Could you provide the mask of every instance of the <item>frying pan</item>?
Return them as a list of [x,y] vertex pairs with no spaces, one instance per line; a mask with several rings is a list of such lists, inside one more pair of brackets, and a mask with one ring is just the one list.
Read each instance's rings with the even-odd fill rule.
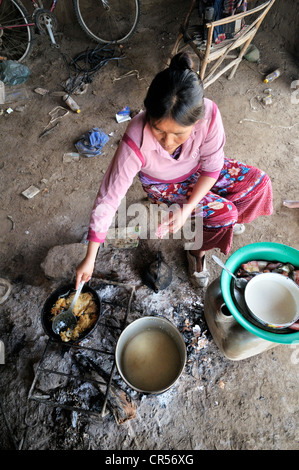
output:
[[96,321],[91,328],[83,332],[75,341],[71,340],[67,342],[62,341],[61,337],[53,332],[52,327],[51,314],[51,310],[54,305],[59,298],[63,297],[67,297],[73,292],[75,292],[75,284],[71,284],[63,285],[56,289],[46,300],[42,309],[41,316],[41,322],[44,330],[47,335],[51,338],[61,342],[66,345],[69,344],[73,344],[77,343],[81,341],[91,334],[97,326],[101,315],[101,302],[100,298],[97,293],[94,289],[90,287],[88,283],[86,283],[82,289],[82,293],[91,293],[96,304],[98,309],[98,317]]

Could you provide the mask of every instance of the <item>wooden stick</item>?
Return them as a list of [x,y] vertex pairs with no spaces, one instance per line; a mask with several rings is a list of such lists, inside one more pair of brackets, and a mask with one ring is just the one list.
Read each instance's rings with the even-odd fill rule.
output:
[[230,23],[235,21],[239,19],[243,19],[245,17],[253,14],[267,7],[269,4],[274,3],[275,0],[269,0],[269,1],[257,7],[242,13],[241,13],[220,19],[206,24],[206,27],[209,28],[213,26],[217,26]]
[[224,73],[228,70],[235,65],[238,65],[241,61],[243,59],[238,58],[232,61],[220,71],[212,78],[208,81],[205,81],[203,85],[204,85],[204,88],[206,88],[212,84],[214,82]]
[[[217,62],[214,65],[209,72],[206,78],[205,88],[216,80],[210,80],[207,85],[207,82],[214,72],[225,59],[230,51],[236,46],[236,42],[241,40],[242,38],[250,33],[249,38],[245,42],[238,56],[238,60],[235,61],[228,66],[222,69],[222,71],[216,75],[217,78],[230,68],[234,66],[228,78],[228,79],[232,79],[243,56],[248,47],[255,35],[261,23],[268,11],[271,7],[275,0],[268,1],[268,5],[266,8],[264,3],[261,7],[257,7],[260,11],[262,7],[266,10],[256,19],[253,22],[248,28],[243,30],[239,36],[228,46],[224,54],[218,58]],[[235,15],[234,19],[235,18],[239,15]],[[256,9],[250,11],[252,12]],[[213,24],[215,25],[215,21]]]
[[[106,406],[112,414],[117,424],[122,424],[128,420],[133,419],[136,415],[136,405],[125,392],[113,384],[112,379],[113,372],[115,364],[112,369],[110,375],[105,371],[90,357],[86,355],[77,354],[76,357],[77,364],[84,369],[89,368],[93,369],[97,374],[106,388],[109,393],[104,394],[102,390],[98,389],[100,395],[103,395],[104,401],[102,408],[101,416],[103,417],[107,415]],[[89,381],[87,377],[85,381]]]
[[[268,4],[263,13],[259,18],[256,24],[255,32],[253,34],[252,38],[246,42],[245,43],[240,52],[239,57],[241,60],[247,48],[254,37],[259,28],[259,27],[263,20],[266,15],[272,6],[274,4],[275,0],[271,0]],[[236,64],[232,70],[228,78],[229,80],[233,78],[238,66],[238,64]]]
[[[241,39],[244,35],[245,37],[247,33],[248,35],[248,30],[244,31],[243,31],[237,39],[229,45],[224,53],[219,57],[217,61],[210,70],[208,75],[207,75],[206,79],[207,81],[214,72],[221,64],[225,59],[230,51],[235,47],[236,47],[236,41]],[[252,33],[247,41],[248,42],[249,41],[250,42],[253,36]]]
[[213,23],[209,30],[208,29],[207,45],[205,55],[201,69],[200,77],[203,82],[205,71],[207,66],[209,53],[210,53],[214,28]]
[[185,31],[186,31],[190,16],[194,8],[196,0],[191,0],[190,6],[184,21],[183,25],[181,25],[180,30],[180,32],[178,37],[173,48],[169,62],[170,62],[171,59],[178,51],[179,44],[182,39],[183,39]]

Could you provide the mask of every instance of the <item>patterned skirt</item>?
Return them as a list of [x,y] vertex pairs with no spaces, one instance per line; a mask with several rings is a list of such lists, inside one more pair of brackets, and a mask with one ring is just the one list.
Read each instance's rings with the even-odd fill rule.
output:
[[[233,226],[237,223],[248,223],[261,215],[271,215],[273,211],[272,198],[272,187],[270,179],[266,173],[252,166],[247,165],[237,160],[225,158],[223,167],[215,184],[193,211],[192,216],[199,216],[203,218],[203,241],[201,250],[205,251],[214,248],[219,248],[224,254],[228,254],[231,246],[233,234]],[[175,183],[143,184],[143,188],[152,202],[169,206],[176,204],[182,205],[187,202],[200,175],[200,170],[183,182]]]

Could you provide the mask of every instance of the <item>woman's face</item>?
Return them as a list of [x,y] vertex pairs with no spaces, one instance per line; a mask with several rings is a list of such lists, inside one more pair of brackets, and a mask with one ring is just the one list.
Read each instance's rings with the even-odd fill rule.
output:
[[182,126],[178,124],[171,118],[167,118],[159,120],[154,120],[150,119],[149,123],[152,133],[159,143],[169,154],[173,154],[176,149],[188,139],[192,131],[194,125],[188,126]]

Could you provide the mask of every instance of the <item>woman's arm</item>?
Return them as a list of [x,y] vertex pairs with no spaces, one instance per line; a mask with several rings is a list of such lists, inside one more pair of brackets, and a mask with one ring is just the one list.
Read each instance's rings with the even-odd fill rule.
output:
[[187,219],[191,214],[193,210],[197,205],[214,185],[216,181],[216,179],[209,176],[202,175],[199,178],[193,189],[190,197],[187,202],[183,205],[181,209],[172,213],[169,217],[169,232],[175,233],[183,226]]
[[77,277],[76,278],[76,289],[78,289],[79,284],[81,281],[88,282],[92,275],[94,268],[95,261],[100,243],[92,241],[89,241],[86,257],[83,260],[79,265],[76,270]]
[[188,200],[187,204],[185,204],[190,215],[192,211],[214,185],[217,180],[217,179],[214,178],[209,176],[203,175],[201,175],[198,180],[193,189],[190,197]]
[[93,206],[91,214],[88,235],[89,243],[87,253],[83,261],[79,265],[76,270],[77,275],[76,280],[76,289],[81,281],[87,282],[91,277],[94,269],[95,261],[100,244],[105,240],[106,234],[109,227],[122,199],[131,185],[135,176],[141,168],[141,161],[125,142],[121,142],[118,147],[112,160],[109,165],[102,181]]

